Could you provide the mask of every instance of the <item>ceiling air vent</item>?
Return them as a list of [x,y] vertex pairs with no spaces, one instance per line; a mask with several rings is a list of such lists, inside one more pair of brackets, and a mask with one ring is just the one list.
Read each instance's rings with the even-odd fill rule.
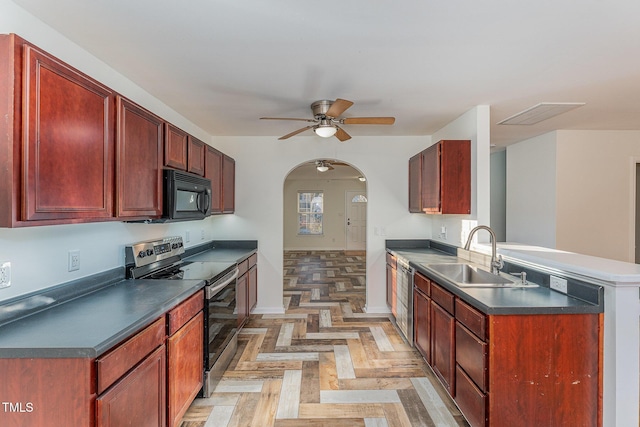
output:
[[584,105],[584,102],[573,102],[561,103],[543,102],[498,122],[499,125],[531,125],[561,114]]

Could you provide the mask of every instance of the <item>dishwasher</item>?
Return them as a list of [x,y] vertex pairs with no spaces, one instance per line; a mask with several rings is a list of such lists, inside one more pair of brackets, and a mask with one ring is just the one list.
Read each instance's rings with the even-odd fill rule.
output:
[[396,325],[401,332],[408,343],[413,347],[413,279],[415,270],[410,266],[408,260],[397,257],[397,271],[396,284],[397,288],[396,295]]

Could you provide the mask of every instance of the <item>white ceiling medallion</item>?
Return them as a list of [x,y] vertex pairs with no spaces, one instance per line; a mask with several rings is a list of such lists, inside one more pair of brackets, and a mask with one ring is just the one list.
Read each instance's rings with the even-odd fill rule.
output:
[[560,103],[554,102],[543,102],[509,117],[497,123],[500,125],[531,125],[561,114],[584,105],[584,102],[564,102]]

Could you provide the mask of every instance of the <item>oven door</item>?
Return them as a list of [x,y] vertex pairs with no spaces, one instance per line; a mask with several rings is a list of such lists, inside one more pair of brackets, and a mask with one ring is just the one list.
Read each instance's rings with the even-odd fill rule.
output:
[[238,269],[236,269],[219,281],[206,287],[205,292],[205,362],[205,371],[211,370],[214,365],[219,359],[231,340],[234,339],[238,329],[236,307],[236,279],[238,275]]

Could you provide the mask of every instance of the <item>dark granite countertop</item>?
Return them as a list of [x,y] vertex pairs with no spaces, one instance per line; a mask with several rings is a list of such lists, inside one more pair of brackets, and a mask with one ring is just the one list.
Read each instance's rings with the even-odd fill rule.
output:
[[[546,281],[544,272],[528,270],[528,277],[534,277],[530,281],[541,286],[522,288],[461,288],[433,270],[429,268],[429,264],[469,262],[454,255],[451,248],[444,247],[440,248],[430,247],[427,240],[420,248],[413,244],[407,244],[405,248],[399,240],[387,246],[387,251],[409,262],[410,266],[422,274],[433,280],[454,294],[486,314],[563,314],[586,313],[600,313],[604,311],[603,294],[602,287],[593,284],[572,282],[571,287],[580,298],[551,290],[548,286],[548,274]],[[514,271],[522,271],[521,268]]]
[[204,287],[204,282],[196,280],[157,280],[140,279],[136,280],[123,280],[94,292],[9,323],[0,328],[0,358],[23,358],[27,357],[50,358],[83,357],[95,358],[123,340],[150,324],[162,315]]
[[[69,357],[92,358],[99,356],[123,340],[139,331],[205,286],[205,282],[201,280],[161,280],[139,279],[124,280],[124,267],[54,287],[39,294],[29,295],[0,303],[0,358],[64,358]],[[184,257],[190,261],[207,261],[233,264],[241,261],[257,251],[257,241],[214,241],[187,250]]]

